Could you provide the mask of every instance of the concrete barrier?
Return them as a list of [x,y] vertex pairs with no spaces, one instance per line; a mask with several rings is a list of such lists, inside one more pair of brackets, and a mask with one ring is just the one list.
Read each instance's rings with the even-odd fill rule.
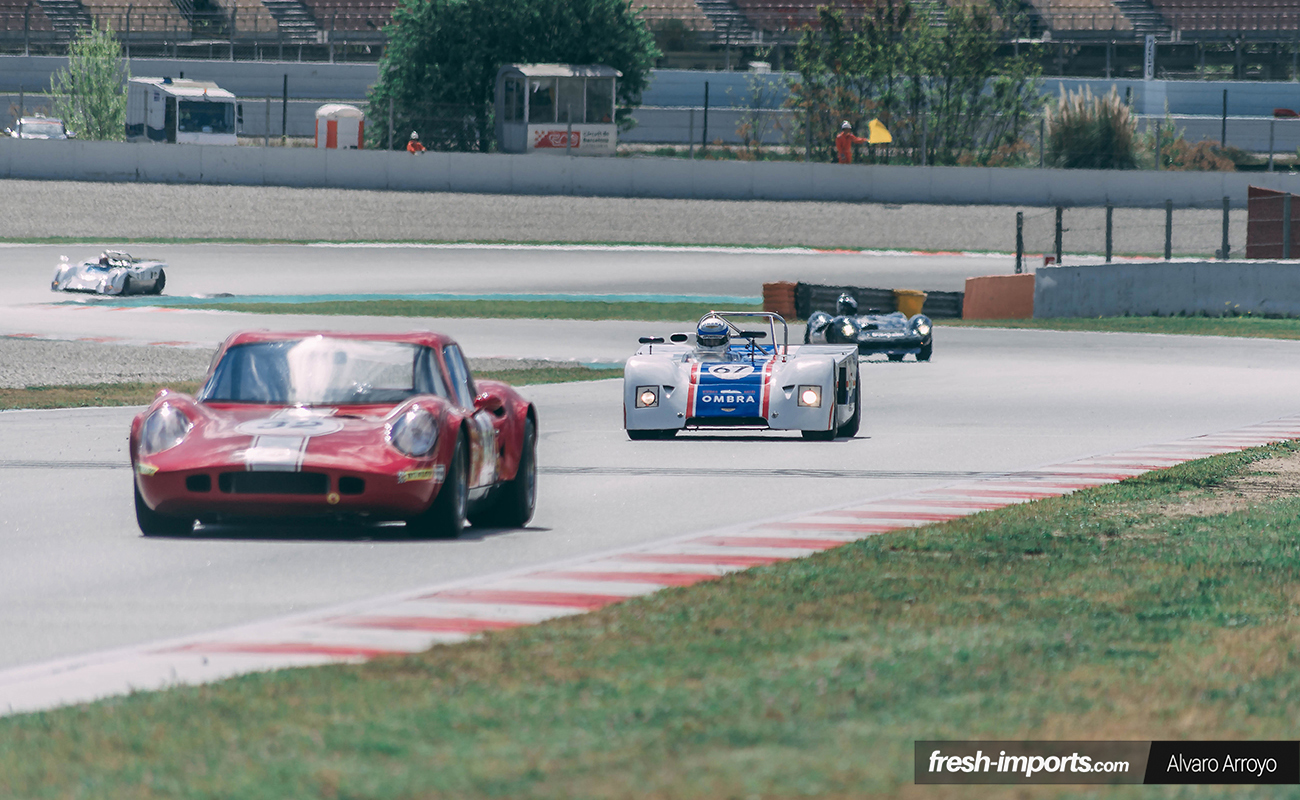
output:
[[1217,316],[1245,315],[1274,316],[1300,316],[1300,262],[1238,262],[1210,261],[1206,262],[1165,262],[1076,266],[1048,266],[1037,269],[1032,311],[1035,318],[1077,317],[1202,315]]
[[404,152],[180,145],[75,141],[18,140],[0,137],[0,178],[262,185],[390,190],[694,199],[1010,205],[1160,207],[1170,198],[1178,208],[1219,208],[1225,195],[1238,209],[1246,206],[1248,184],[1300,194],[1300,175],[1276,173],[1179,173],[1122,171],[879,166],[784,162],[692,161],[669,158],[576,158],[466,153],[426,153],[416,157]]
[[966,319],[1027,319],[1035,316],[1035,276],[1030,274],[973,277],[966,280],[962,317]]

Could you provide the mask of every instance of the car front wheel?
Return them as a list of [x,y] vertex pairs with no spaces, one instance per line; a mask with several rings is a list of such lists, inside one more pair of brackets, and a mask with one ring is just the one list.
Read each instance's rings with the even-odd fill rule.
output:
[[467,454],[463,437],[459,437],[443,483],[428,510],[418,516],[407,521],[407,531],[409,535],[422,538],[440,538],[453,539],[459,536],[466,523],[468,500]]
[[136,485],[134,489],[134,500],[137,523],[144,536],[178,536],[192,532],[194,524],[194,519],[160,514],[149,508]]

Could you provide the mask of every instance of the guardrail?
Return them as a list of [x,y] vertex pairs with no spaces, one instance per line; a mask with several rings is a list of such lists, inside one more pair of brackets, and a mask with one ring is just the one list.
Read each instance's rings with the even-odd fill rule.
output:
[[1300,192],[1300,175],[1277,173],[1220,173],[846,165],[794,162],[693,161],[669,158],[583,158],[558,155],[514,155],[428,152],[414,157],[406,152],[116,143],[112,142],[19,140],[0,137],[0,178],[215,184],[515,194],[750,200],[1068,206],[1164,207],[1169,200],[1175,208],[1221,208],[1226,196],[1234,207],[1245,208],[1248,184],[1294,193]]

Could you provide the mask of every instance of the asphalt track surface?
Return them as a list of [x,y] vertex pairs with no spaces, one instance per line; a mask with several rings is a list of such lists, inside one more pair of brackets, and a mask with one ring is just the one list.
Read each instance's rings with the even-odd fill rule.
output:
[[145,540],[134,526],[124,440],[132,408],[0,413],[0,549],[0,668],[180,635],[449,580],[485,576],[509,569],[795,512],[951,483],[975,475],[1025,468],[1269,420],[1291,413],[1300,384],[1300,342],[1024,331],[941,329],[932,364],[873,362],[864,365],[864,424],[859,438],[814,444],[788,434],[686,434],[672,441],[630,443],[621,431],[620,381],[527,387],[541,417],[539,511],[527,530],[475,532],[456,542],[412,542],[380,532],[321,528],[213,529],[190,538]]
[[[688,434],[667,442],[629,442],[621,429],[620,381],[528,387],[541,417],[539,511],[523,531],[473,531],[457,542],[410,542],[385,531],[320,528],[209,529],[189,538],[145,540],[134,525],[125,448],[131,408],[0,413],[0,662],[0,669],[211,629],[690,533],[1232,428],[1292,414],[1300,382],[1300,342],[939,328],[933,363],[865,363],[864,423],[857,439],[814,444],[788,434]],[[757,295],[763,280],[780,279],[934,289],[958,288],[966,275],[1010,273],[1008,258],[660,250],[153,245],[129,249],[170,260],[168,294],[246,293],[539,292]],[[92,366],[119,371],[113,357],[130,353],[135,369],[198,378],[212,346],[234,329],[251,327],[401,330],[428,326],[457,336],[471,357],[543,358],[614,364],[632,352],[636,337],[682,326],[631,322],[452,320],[236,315],[225,312],[111,308],[97,302],[71,303],[45,290],[60,253],[79,259],[98,252],[97,245],[0,246],[0,337],[29,334],[63,341],[0,340],[0,377],[55,383]],[[366,213],[392,210],[393,198],[198,187],[117,187],[119,207],[103,185],[6,183],[5,204],[25,195],[44,215],[25,205],[10,221],[9,235],[204,235],[205,225],[253,230],[249,215],[264,214],[263,237],[312,238],[318,208],[303,208],[302,200],[363,200]],[[802,213],[838,221],[853,213],[889,216],[896,210],[861,206],[702,203],[658,206],[647,218],[688,240],[851,246],[856,242],[814,241]],[[594,200],[544,207],[544,198],[509,198],[496,205],[464,197],[445,238],[468,239],[519,209],[535,211],[558,235],[531,238],[582,240],[601,223]],[[913,232],[898,227],[858,245],[957,248],[992,241],[990,215],[939,209]],[[70,213],[81,229],[41,233],[38,225],[60,226]],[[139,211],[145,197],[155,205],[153,225]],[[405,196],[401,202],[442,203],[449,198]],[[613,233],[648,230],[637,220]],[[219,208],[203,206],[215,196],[229,203]],[[289,214],[308,220],[291,229]]]

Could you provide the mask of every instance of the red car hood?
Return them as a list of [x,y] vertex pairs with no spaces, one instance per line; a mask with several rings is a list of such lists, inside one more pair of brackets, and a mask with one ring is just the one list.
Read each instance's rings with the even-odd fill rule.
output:
[[228,465],[254,470],[296,471],[308,466],[320,468],[354,469],[377,468],[411,461],[385,444],[385,427],[395,406],[352,406],[340,408],[283,407],[217,404],[196,406],[201,415],[185,442],[171,451],[194,467]]

